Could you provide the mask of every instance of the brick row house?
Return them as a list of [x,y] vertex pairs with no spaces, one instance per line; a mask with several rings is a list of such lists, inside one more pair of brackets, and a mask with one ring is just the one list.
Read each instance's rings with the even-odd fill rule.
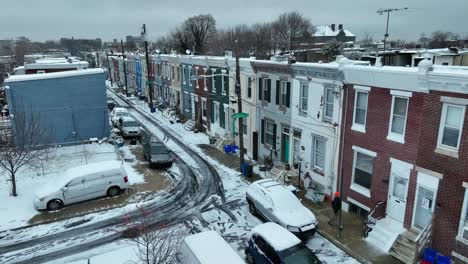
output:
[[419,243],[423,232],[433,232],[432,246],[444,254],[465,262],[468,255],[468,226],[466,220],[468,202],[467,147],[467,126],[465,110],[468,103],[468,74],[466,70],[433,66],[429,61],[424,61],[416,68],[348,66],[343,67],[346,86],[344,97],[344,120],[342,144],[343,191],[345,204],[344,209],[377,219],[376,224],[366,240],[405,262],[412,262],[415,257],[409,249]]

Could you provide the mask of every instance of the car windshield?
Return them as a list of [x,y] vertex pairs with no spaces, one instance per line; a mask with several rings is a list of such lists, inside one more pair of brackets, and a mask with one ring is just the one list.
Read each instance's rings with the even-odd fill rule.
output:
[[156,154],[166,154],[168,153],[168,149],[164,146],[151,146],[151,153]]
[[299,244],[285,250],[279,254],[283,256],[285,264],[317,264],[321,263],[321,262],[312,251],[308,248],[302,243]]
[[137,127],[138,125],[139,124],[135,121],[126,121],[124,124],[125,127]]

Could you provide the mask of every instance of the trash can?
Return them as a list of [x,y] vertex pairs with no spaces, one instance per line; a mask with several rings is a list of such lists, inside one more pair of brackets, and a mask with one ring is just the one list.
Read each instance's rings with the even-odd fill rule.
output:
[[216,140],[216,138],[214,137],[209,137],[209,141],[211,145],[215,144]]
[[231,145],[231,151],[233,154],[237,154],[236,153],[239,148],[239,147],[235,145]]
[[155,106],[151,107],[151,113],[155,113],[156,112],[156,108],[154,107]]
[[425,248],[423,256],[423,260],[424,260],[429,263],[436,263],[437,251],[431,248]]
[[244,163],[245,165],[245,171],[244,175],[248,177],[251,177],[253,174],[253,167],[252,165],[248,163]]
[[225,145],[224,147],[224,151],[226,154],[231,152],[231,145]]
[[451,261],[450,257],[449,257],[442,255],[438,255],[437,258],[437,263],[440,264],[450,264],[451,262]]

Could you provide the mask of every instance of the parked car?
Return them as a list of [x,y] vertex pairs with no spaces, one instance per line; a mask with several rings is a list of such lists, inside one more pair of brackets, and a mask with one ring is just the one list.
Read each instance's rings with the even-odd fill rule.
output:
[[298,238],[293,234],[281,226],[275,223],[269,222],[257,226],[252,229],[252,233],[247,241],[245,251],[246,259],[249,264],[314,264],[318,264],[322,263],[312,251]]
[[117,126],[118,124],[118,120],[122,117],[126,116],[130,116],[127,110],[127,109],[120,107],[115,107],[111,112],[110,116],[111,122],[114,126]]
[[34,199],[34,207],[38,210],[57,210],[67,205],[104,196],[114,197],[120,194],[122,190],[128,189],[129,185],[127,173],[122,165],[119,161],[106,161],[75,167],[70,169],[53,181],[39,188]]
[[179,250],[177,257],[180,263],[185,264],[221,264],[219,263],[228,264],[246,264],[242,259],[218,233],[214,231],[206,231],[200,233],[191,235],[186,237],[185,238]]
[[314,214],[302,204],[296,196],[289,190],[277,182],[271,179],[263,179],[255,182],[250,185],[247,190],[246,197],[250,212],[253,215],[259,216],[268,221],[274,222],[282,226],[300,238],[306,238],[314,234],[318,226],[318,221]]
[[111,98],[107,98],[107,106],[110,112],[111,111],[114,109],[115,105],[115,101]]
[[119,118],[117,127],[119,128],[123,137],[140,137],[141,133],[141,131],[140,124],[134,119],[130,116],[123,116]]
[[153,168],[158,167],[168,167],[172,166],[173,160],[172,155],[171,157],[170,150],[164,145],[165,144],[153,136],[146,130],[142,128],[141,133],[141,139],[140,141],[143,147],[144,159],[149,162],[149,167]]

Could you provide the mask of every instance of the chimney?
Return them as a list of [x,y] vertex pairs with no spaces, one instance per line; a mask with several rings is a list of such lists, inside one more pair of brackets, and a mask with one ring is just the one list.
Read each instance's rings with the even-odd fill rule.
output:
[[338,26],[338,30],[341,30],[339,31],[343,30],[343,24],[339,24]]
[[331,24],[331,29],[334,33],[335,29],[335,24]]

